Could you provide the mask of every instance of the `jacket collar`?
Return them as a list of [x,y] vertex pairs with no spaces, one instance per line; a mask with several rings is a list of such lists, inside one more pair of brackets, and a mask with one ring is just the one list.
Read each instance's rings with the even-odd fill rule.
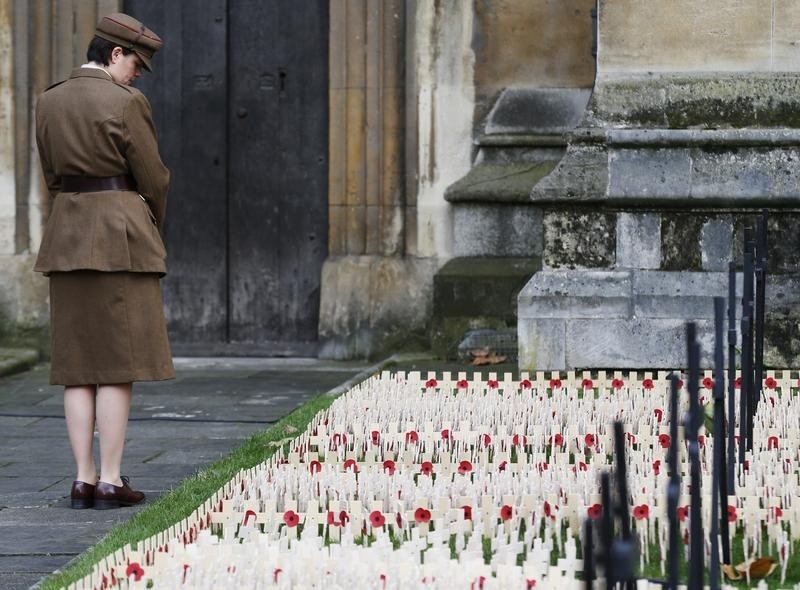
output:
[[96,78],[109,81],[113,81],[112,77],[106,71],[95,68],[87,68],[77,67],[71,72],[70,79],[84,77]]

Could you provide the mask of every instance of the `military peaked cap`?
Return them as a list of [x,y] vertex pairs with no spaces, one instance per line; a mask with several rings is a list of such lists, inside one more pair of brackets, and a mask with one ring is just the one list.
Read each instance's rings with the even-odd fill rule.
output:
[[98,23],[95,34],[97,36],[117,44],[121,47],[134,51],[142,61],[147,70],[151,71],[151,57],[163,46],[163,42],[159,36],[136,19],[123,13],[114,13],[103,17]]

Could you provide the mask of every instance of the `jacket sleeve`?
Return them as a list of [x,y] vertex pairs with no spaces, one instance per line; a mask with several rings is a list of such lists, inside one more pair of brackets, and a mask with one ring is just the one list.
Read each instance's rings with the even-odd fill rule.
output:
[[53,169],[44,145],[43,130],[40,125],[41,118],[39,112],[38,104],[37,103],[36,114],[36,141],[38,150],[39,158],[41,165],[45,182],[51,199],[55,197],[61,190],[61,181],[60,176],[56,175]]
[[126,105],[123,114],[123,120],[125,147],[125,155],[140,193],[146,200],[154,216],[159,229],[162,229],[166,210],[166,201],[170,174],[159,156],[156,134],[148,101],[141,93],[134,93]]

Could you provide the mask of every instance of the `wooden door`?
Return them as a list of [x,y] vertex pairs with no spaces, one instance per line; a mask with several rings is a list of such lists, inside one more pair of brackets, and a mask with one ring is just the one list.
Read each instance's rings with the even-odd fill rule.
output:
[[145,75],[135,84],[151,99],[163,157],[172,174],[164,239],[169,253],[168,274],[163,283],[169,331],[176,353],[217,354],[314,354],[317,335],[320,271],[327,252],[327,191],[328,27],[327,0],[185,0],[179,2],[125,1],[125,10],[157,32],[166,43],[153,62],[154,72]]

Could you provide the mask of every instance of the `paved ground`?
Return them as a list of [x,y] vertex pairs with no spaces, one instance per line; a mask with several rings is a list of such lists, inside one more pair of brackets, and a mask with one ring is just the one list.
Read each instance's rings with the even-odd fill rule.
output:
[[[136,385],[123,469],[136,487],[146,492],[151,500],[169,489],[202,466],[228,453],[243,439],[274,422],[316,394],[329,391],[366,368],[365,364],[328,362],[311,359],[177,359],[178,379],[168,382]],[[74,473],[63,417],[62,388],[47,385],[48,367],[42,365],[30,371],[0,380],[0,589],[9,590],[26,589],[97,541],[116,524],[129,518],[136,511],[135,507],[109,511],[70,510],[67,497]]]

